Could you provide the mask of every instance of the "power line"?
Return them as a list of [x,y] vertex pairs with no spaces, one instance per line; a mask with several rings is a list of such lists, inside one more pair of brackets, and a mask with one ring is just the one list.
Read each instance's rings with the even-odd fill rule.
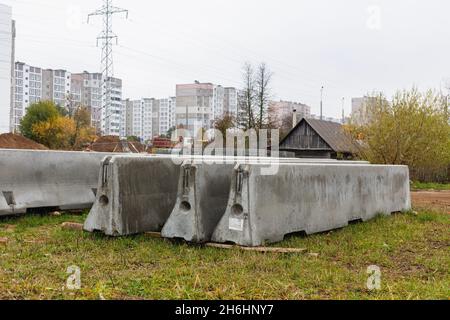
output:
[[[88,24],[89,22],[89,18],[93,16],[103,16],[103,29],[101,33],[97,38],[97,46],[100,40],[102,43],[102,56],[101,61],[102,69],[101,71],[104,84],[104,98],[102,102],[102,108],[107,116],[107,118],[111,117],[112,113],[111,109],[112,107],[111,93],[112,89],[112,79],[114,75],[113,54],[113,40],[118,44],[118,36],[112,31],[112,19],[113,15],[123,13],[128,17],[128,10],[116,7],[112,5],[112,0],[104,0],[103,7],[88,15]],[[109,133],[110,125],[106,120],[105,122],[105,130],[107,135]]]

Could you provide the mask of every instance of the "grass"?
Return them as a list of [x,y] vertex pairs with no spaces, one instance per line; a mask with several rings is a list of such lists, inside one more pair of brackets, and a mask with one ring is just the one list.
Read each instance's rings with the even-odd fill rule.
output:
[[439,191],[450,190],[450,184],[430,183],[413,182],[412,187],[411,185],[412,190],[418,191],[423,190],[435,190]]
[[[0,221],[0,238],[8,238],[8,242],[0,245],[0,299],[242,299],[450,299],[450,216],[443,213],[422,211],[417,214],[407,213],[378,218],[370,222],[352,225],[341,230],[307,237],[292,237],[277,246],[297,248],[306,248],[319,256],[304,254],[266,254],[192,246],[141,236],[114,239],[95,234],[89,234],[61,229],[61,223],[67,221],[82,222],[85,217],[65,215],[60,217],[42,216],[30,216]],[[81,270],[82,288],[73,292],[65,288],[68,266],[77,265]],[[368,276],[367,269],[371,264],[381,267],[381,291],[369,291],[366,286]]]

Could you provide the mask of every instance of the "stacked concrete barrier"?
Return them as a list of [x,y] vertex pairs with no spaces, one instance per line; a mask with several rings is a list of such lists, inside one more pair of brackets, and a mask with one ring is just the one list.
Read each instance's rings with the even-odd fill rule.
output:
[[261,164],[236,165],[233,175],[229,199],[225,213],[213,233],[212,241],[222,243],[233,243],[245,246],[255,246],[282,241],[286,235],[301,232],[308,234],[323,232],[347,226],[349,222],[359,220],[366,221],[382,213],[387,214],[411,209],[409,182],[409,169],[404,166],[381,166],[362,164],[345,165],[320,163],[322,164],[280,164],[277,174],[271,175],[261,174]]
[[189,242],[196,242],[203,243],[211,240],[212,234],[223,215],[227,206],[230,192],[231,180],[234,168],[237,162],[245,161],[260,164],[267,174],[276,174],[278,167],[278,163],[343,163],[347,165],[356,164],[363,164],[367,162],[339,162],[335,160],[311,159],[255,158],[229,158],[222,161],[216,161],[213,159],[188,160],[183,163],[178,184],[178,188],[177,201],[173,210],[162,231],[163,238],[174,238],[183,239]]
[[105,155],[101,153],[71,152],[20,150],[9,150],[1,149],[0,154],[0,215],[12,215],[26,213],[28,209],[53,208],[64,210],[90,208],[94,201],[100,164]]

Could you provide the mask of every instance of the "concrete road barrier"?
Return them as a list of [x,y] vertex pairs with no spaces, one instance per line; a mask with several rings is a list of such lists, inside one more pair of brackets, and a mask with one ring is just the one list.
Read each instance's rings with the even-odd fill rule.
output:
[[346,165],[367,163],[365,162],[338,162],[334,160],[315,159],[251,158],[244,159],[240,158],[235,159],[231,158],[216,163],[213,159],[193,160],[195,161],[188,160],[183,163],[178,183],[178,190],[176,203],[169,218],[164,226],[161,234],[164,238],[183,239],[189,242],[202,243],[210,241],[212,234],[220,220],[223,216],[227,207],[230,192],[231,180],[236,162],[244,160],[253,163],[260,163],[260,168],[264,168],[270,173],[269,167],[278,163],[341,163]]
[[[230,159],[225,157],[179,156],[161,155],[157,157],[142,157],[122,155],[105,158],[102,164],[98,181],[98,190],[96,200],[84,225],[84,229],[89,232],[98,231],[110,236],[123,236],[148,232],[160,232],[177,203],[177,194],[182,162],[189,158],[200,163],[204,161],[214,162],[216,166],[216,172],[209,173],[215,177],[217,172],[223,172],[220,177],[223,190],[222,192],[225,205],[229,191],[229,186],[232,173],[232,166],[221,168]],[[259,158],[237,158],[230,161],[254,161]],[[223,214],[223,210],[209,209],[214,211],[213,217],[218,211]],[[299,161],[296,159],[284,159],[281,161]],[[204,196],[203,200],[207,202],[208,196]],[[228,172],[228,176],[224,177],[224,172]],[[314,160],[303,160],[309,162]],[[269,167],[266,163],[265,168]],[[331,161],[319,160],[325,162]]]
[[84,225],[84,229],[89,232],[98,231],[110,236],[123,236],[161,230],[175,204],[176,200],[178,179],[180,174],[180,165],[175,163],[170,156],[148,157],[118,156],[112,156],[104,159],[98,177],[98,188],[96,200]]
[[98,177],[101,160],[105,157],[104,153],[73,152],[18,150],[9,150],[1,149],[0,154],[0,215],[12,215],[26,213],[28,209],[53,208],[62,210],[90,208],[94,203]]
[[347,226],[349,222],[359,220],[366,221],[378,215],[409,210],[411,205],[408,168],[404,166],[381,166],[362,164],[323,164],[280,164],[277,175],[261,175],[261,164],[237,165],[234,170],[227,207],[212,236],[214,242],[225,243],[229,242],[245,246],[255,246],[282,241],[286,235],[301,232],[308,234],[323,232]]

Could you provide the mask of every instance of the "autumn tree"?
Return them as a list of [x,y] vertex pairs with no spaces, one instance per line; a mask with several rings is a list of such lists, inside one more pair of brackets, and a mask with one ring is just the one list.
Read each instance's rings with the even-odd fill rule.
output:
[[72,150],[73,146],[72,141],[76,131],[75,123],[72,118],[59,116],[57,117],[51,118],[47,121],[39,122],[33,125],[32,131],[34,136],[36,136],[39,143],[43,144],[53,150]]
[[95,138],[95,129],[91,125],[91,114],[88,108],[84,107],[78,107],[74,112],[72,117],[73,123],[74,121],[75,129],[74,134],[70,138],[70,142],[72,150],[81,150],[85,144],[92,142]]
[[28,107],[26,115],[22,119],[20,125],[20,131],[23,136],[32,140],[39,142],[38,138],[33,131],[33,127],[37,124],[43,122],[47,122],[61,115],[57,107],[53,102],[49,101],[42,101],[32,104]]
[[353,139],[358,148],[360,157],[373,163],[407,165],[413,170],[419,170],[423,168],[434,169],[450,164],[450,127],[446,110],[446,102],[442,95],[429,91],[422,93],[413,87],[413,90],[397,92],[390,103],[382,94],[367,100],[371,101],[365,106],[368,115],[367,124],[360,125],[352,124],[346,126],[346,130]]

